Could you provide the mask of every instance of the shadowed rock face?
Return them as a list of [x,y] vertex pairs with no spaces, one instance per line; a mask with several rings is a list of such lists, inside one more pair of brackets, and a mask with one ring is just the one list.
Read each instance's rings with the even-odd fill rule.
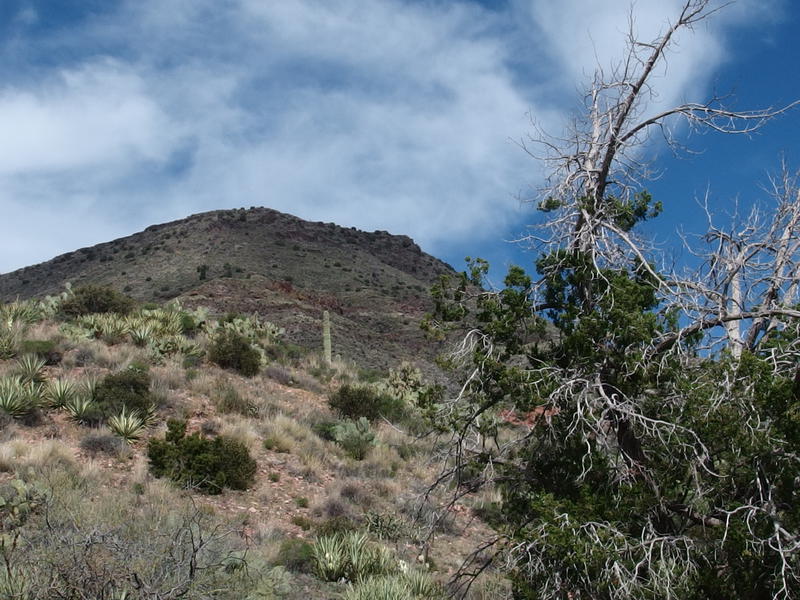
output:
[[265,207],[207,212],[164,224],[154,225],[133,235],[61,255],[49,261],[0,276],[0,297],[3,301],[59,293],[68,281],[75,285],[90,283],[109,285],[142,301],[162,302],[176,297],[189,306],[204,305],[219,313],[232,311],[258,314],[285,327],[289,341],[313,348],[321,345],[321,321],[323,309],[331,312],[334,353],[354,360],[362,366],[383,368],[404,359],[428,361],[436,351],[419,330],[418,322],[429,306],[428,288],[440,275],[454,272],[450,266],[423,252],[409,237],[392,235],[381,230],[371,233],[327,223],[310,222]]

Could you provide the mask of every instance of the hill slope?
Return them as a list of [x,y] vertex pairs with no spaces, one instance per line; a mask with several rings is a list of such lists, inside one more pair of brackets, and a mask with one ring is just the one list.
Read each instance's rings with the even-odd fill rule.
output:
[[428,289],[439,275],[453,272],[450,266],[423,252],[410,238],[379,231],[372,233],[320,222],[309,222],[268,208],[211,211],[151,227],[130,236],[67,253],[43,263],[0,275],[0,301],[59,293],[68,281],[75,285],[94,283],[109,285],[143,301],[165,301],[176,297],[188,306],[204,305],[219,313],[232,311],[258,314],[284,327],[289,340],[312,349],[319,346],[322,310],[331,311],[335,352],[366,367],[385,367],[406,359],[431,358],[434,351],[418,329],[418,321],[429,306]]

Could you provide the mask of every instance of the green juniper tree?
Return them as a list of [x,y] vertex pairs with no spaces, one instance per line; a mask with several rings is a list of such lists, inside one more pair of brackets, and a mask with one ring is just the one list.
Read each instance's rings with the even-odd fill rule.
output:
[[[498,533],[490,560],[504,560],[518,599],[800,598],[800,369],[798,365],[795,295],[800,282],[800,207],[796,187],[788,186],[767,218],[749,217],[747,227],[709,230],[700,271],[684,276],[656,267],[656,254],[637,235],[637,224],[657,216],[662,207],[637,185],[643,174],[638,146],[650,129],[665,129],[674,115],[727,134],[750,131],[781,111],[732,112],[714,99],[648,115],[649,81],[679,32],[691,28],[717,10],[709,0],[688,0],[672,24],[657,39],[643,43],[631,34],[627,57],[613,71],[613,82],[597,75],[587,95],[587,110],[568,145],[543,139],[553,175],[540,207],[548,216],[533,275],[512,266],[500,291],[485,291],[486,262],[475,260],[457,282],[445,279],[433,290],[436,308],[427,325],[443,331],[457,324],[468,327],[450,362],[464,377],[459,394],[436,405],[436,423],[450,434],[441,481],[453,482],[454,500],[487,486],[497,486],[503,501],[489,518]],[[485,564],[485,547],[463,568],[466,575]]]

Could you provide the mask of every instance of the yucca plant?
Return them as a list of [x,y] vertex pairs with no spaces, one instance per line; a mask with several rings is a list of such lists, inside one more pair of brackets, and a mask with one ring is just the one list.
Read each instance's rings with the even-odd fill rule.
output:
[[149,324],[141,324],[134,327],[130,328],[129,333],[132,343],[141,348],[149,344],[154,334],[154,328]]
[[405,573],[400,576],[405,582],[410,593],[416,597],[428,599],[433,598],[444,598],[445,594],[441,585],[434,580],[430,574],[423,571],[416,570],[412,570]]
[[7,327],[4,325],[0,325],[0,359],[8,359],[16,356],[17,350],[21,337],[19,334],[19,329],[15,327]]
[[82,396],[74,396],[64,407],[73,421],[81,424],[85,424],[95,419],[96,411],[96,404],[90,397]]
[[43,383],[45,380],[44,370],[45,360],[34,354],[27,354],[17,358],[17,372],[24,383]]
[[[342,597],[342,600],[410,600],[418,597],[412,595],[404,581],[397,577],[381,577],[368,580],[355,585],[350,584]],[[428,598],[426,595],[420,598]]]
[[27,387],[20,377],[7,377],[0,379],[0,409],[12,417],[19,418],[27,414],[32,411],[34,407]]
[[127,411],[124,407],[119,415],[111,416],[106,423],[111,431],[125,440],[129,444],[139,439],[146,426],[144,419],[139,415],[138,411]]
[[59,378],[49,382],[45,391],[45,395],[51,408],[62,408],[68,404],[75,395],[76,391],[74,383],[69,380]]
[[100,379],[96,377],[89,377],[84,379],[81,385],[83,395],[91,401],[94,401],[96,398],[96,394],[97,388],[100,382]]
[[317,539],[314,544],[313,549],[313,557],[316,569],[317,575],[325,581],[337,581],[346,576],[348,563],[347,553],[341,537],[339,536],[325,536]]

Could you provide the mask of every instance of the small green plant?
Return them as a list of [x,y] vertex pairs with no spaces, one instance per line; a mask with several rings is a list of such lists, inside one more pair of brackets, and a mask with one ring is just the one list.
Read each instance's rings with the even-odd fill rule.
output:
[[283,541],[277,554],[276,561],[279,564],[292,571],[305,573],[309,573],[313,571],[315,562],[314,553],[314,547],[308,542],[304,540],[296,538],[291,538]]
[[367,534],[352,532],[340,535],[320,537],[316,541],[313,548],[316,574],[325,581],[338,581],[342,579],[349,581],[362,581],[370,577],[390,573],[397,569],[397,563],[384,547],[369,543]]
[[429,574],[421,571],[409,571],[392,575],[370,578],[354,584],[350,584],[343,595],[341,600],[429,600],[440,599],[444,600],[447,596],[441,586],[435,582]]
[[13,418],[20,418],[26,415],[35,409],[35,405],[33,401],[29,388],[20,377],[7,377],[0,379],[0,410],[6,413]]
[[256,462],[250,455],[245,445],[237,440],[224,436],[219,436],[213,439],[206,438],[198,433],[186,436],[186,421],[171,419],[167,422],[168,430],[164,439],[153,439],[148,444],[148,456],[151,472],[157,477],[167,477],[184,487],[195,488],[207,494],[218,494],[225,488],[244,490],[252,484],[257,468]]
[[281,438],[270,436],[263,439],[263,445],[265,449],[278,453],[289,453],[291,450],[290,446],[288,446],[286,441]]
[[128,443],[132,443],[140,438],[146,426],[145,419],[136,411],[132,411],[128,412],[124,407],[120,414],[111,416],[106,422],[110,430]]
[[49,404],[53,408],[64,408],[72,399],[76,393],[75,385],[72,381],[59,378],[60,379],[51,380],[46,387],[45,394]]
[[17,373],[24,383],[43,383],[45,380],[44,370],[45,364],[45,360],[34,354],[27,354],[17,358]]
[[261,354],[250,343],[247,338],[231,330],[225,328],[218,330],[209,347],[208,354],[210,360],[223,368],[234,370],[243,376],[250,377],[254,376],[258,373],[261,363]]
[[306,508],[309,506],[309,502],[308,498],[304,497],[299,497],[295,498],[295,500],[296,505],[300,508]]
[[374,445],[375,435],[371,430],[369,422],[365,417],[361,417],[358,421],[346,421],[337,425],[334,430],[334,437],[336,442],[355,460],[363,460]]
[[313,525],[313,521],[306,516],[302,515],[297,515],[291,518],[291,522],[305,531],[307,531],[311,529]]
[[382,393],[367,385],[354,385],[344,384],[329,397],[329,406],[342,417],[353,419],[363,417],[371,421],[381,418],[392,420],[397,418],[403,414],[403,403],[399,400],[386,393]]
[[83,425],[96,425],[102,421],[101,413],[95,402],[90,397],[84,396],[74,396],[64,407],[72,420]]
[[276,482],[280,481],[280,473],[276,472],[271,472],[268,477],[271,482]]

